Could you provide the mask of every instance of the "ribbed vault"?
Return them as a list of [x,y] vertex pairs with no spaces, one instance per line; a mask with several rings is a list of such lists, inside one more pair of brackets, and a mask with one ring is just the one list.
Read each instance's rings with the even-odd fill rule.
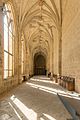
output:
[[8,2],[13,6],[16,20],[16,24],[18,33],[18,37],[19,39],[23,37],[20,37],[23,35],[25,40],[26,50],[29,50],[31,57],[32,58],[36,52],[42,52],[46,54],[50,59],[51,55],[51,51],[54,51],[52,46],[54,43],[55,36],[54,35],[54,31],[57,31],[59,34],[61,22],[60,13],[60,0],[3,0],[7,2]]
[[11,3],[13,4],[15,11],[15,12],[17,15],[18,20],[19,30],[25,34],[26,40],[26,44],[29,43],[29,44],[32,49],[32,52],[36,47],[36,46],[40,47],[41,46],[44,50],[44,48],[48,51],[49,51],[50,43],[52,39],[52,37],[51,32],[49,28],[50,26],[54,26],[56,28],[58,27],[59,21],[59,0],[57,0],[57,2],[56,4],[56,0],[12,0]]

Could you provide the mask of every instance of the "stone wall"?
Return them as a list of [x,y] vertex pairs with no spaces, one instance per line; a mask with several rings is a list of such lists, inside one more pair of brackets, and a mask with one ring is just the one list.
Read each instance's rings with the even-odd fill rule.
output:
[[62,74],[64,75],[71,76],[76,78],[75,86],[75,90],[79,92],[80,92],[80,1],[78,0],[63,0],[63,19],[62,34]]
[[4,30],[3,15],[4,15],[1,9],[0,11],[0,94],[4,92],[5,92],[18,84],[18,46],[17,37],[14,38],[15,40],[14,39],[15,43],[14,47],[15,45],[14,54],[14,60],[15,58],[14,65],[14,76],[10,77],[8,77],[5,81],[4,78]]

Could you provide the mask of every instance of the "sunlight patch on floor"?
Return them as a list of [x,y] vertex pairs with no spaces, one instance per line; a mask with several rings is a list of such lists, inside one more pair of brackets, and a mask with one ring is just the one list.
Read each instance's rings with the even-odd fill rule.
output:
[[14,96],[10,96],[12,97],[10,98],[13,102],[21,111],[26,117],[28,120],[37,120],[37,116],[36,112],[35,112],[31,109],[30,109],[26,106],[17,98],[13,95]]
[[[28,120],[37,120],[37,114],[38,113],[34,112],[34,110],[30,109],[22,103],[19,99],[14,96],[16,95],[12,95],[10,98],[12,101],[19,109],[25,116]],[[57,120],[51,116],[47,114],[43,113],[42,116],[41,118],[40,116],[40,120],[46,120],[44,119],[46,116],[47,119],[52,120]],[[20,120],[22,120],[21,116],[20,116],[16,110],[10,102],[9,103],[9,104],[13,109],[19,119]]]
[[32,83],[25,83],[28,85],[34,88],[36,88],[44,91],[47,92],[51,93],[56,95],[57,93],[57,91],[55,91],[51,88],[39,85],[36,85]]
[[66,97],[75,99],[80,100],[80,97],[78,97],[70,93],[66,92],[62,90],[52,88],[41,85],[40,85],[33,83],[27,82],[25,83],[31,87],[41,90],[43,90],[43,91],[51,93],[57,95],[58,94],[62,96],[65,96]]
[[36,79],[32,78],[29,80],[34,81],[38,81],[46,83],[53,83],[55,81],[46,80]]
[[51,116],[47,114],[43,113],[44,117],[45,116],[50,120],[57,120]]
[[46,119],[43,119],[41,116],[40,120],[44,120]]
[[9,104],[12,108],[19,119],[22,120],[22,119],[16,110],[10,102],[9,103]]

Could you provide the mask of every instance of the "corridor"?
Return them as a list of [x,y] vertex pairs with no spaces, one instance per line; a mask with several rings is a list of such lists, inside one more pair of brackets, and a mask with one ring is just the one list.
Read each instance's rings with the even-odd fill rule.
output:
[[56,84],[48,78],[44,76],[34,76],[36,77],[32,77],[29,81],[25,82],[14,89],[6,94],[5,97],[2,98],[0,104],[0,120],[70,120],[72,118],[68,111],[66,109],[61,101],[58,96],[57,93],[64,94],[66,93],[66,89],[64,92],[64,89],[57,84]]
[[0,120],[80,120],[80,0],[0,0]]

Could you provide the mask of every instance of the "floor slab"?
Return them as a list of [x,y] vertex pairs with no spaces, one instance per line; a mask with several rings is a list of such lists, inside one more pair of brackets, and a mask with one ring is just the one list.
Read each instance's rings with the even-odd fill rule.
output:
[[63,93],[64,91],[60,86],[56,84],[48,78],[43,76],[38,76],[31,78],[29,81],[25,82],[21,85],[20,85],[16,88],[12,90],[12,91],[8,93],[8,97],[7,94],[2,101],[0,103],[0,111],[2,111],[2,114],[0,114],[0,120],[63,120],[72,119],[71,115],[69,113],[66,109],[63,104],[59,98],[57,94],[59,92]]

